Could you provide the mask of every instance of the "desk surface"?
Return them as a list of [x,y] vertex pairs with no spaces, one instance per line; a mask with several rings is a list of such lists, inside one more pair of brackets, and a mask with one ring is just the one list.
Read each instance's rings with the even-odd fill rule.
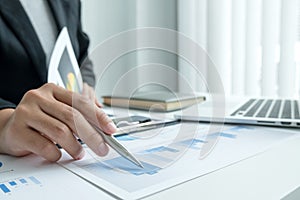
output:
[[[231,199],[229,200],[238,199],[247,199],[251,200],[256,199],[279,199],[285,196],[300,186],[300,175],[299,171],[300,167],[300,158],[299,154],[300,150],[300,138],[285,142],[265,152],[227,167],[179,185],[150,196],[144,199],[150,200],[165,199],[197,199]],[[114,199],[102,191],[95,188],[94,194],[86,194],[87,196],[102,199]]]
[[[150,196],[144,199],[150,200],[163,199],[200,199],[247,199],[251,200],[256,199],[279,199],[285,196],[300,186],[300,175],[299,171],[300,167],[300,158],[299,154],[300,150],[300,138],[286,142],[274,147],[263,153],[255,156],[214,172],[179,185],[174,187]],[[114,199],[107,196],[106,192],[98,191],[94,194],[100,199]]]
[[[300,167],[300,158],[299,154],[300,150],[300,137],[295,140],[286,142],[275,147],[263,153],[214,172],[187,182],[145,198],[146,200],[169,199],[217,199],[215,200],[224,199],[247,199],[251,200],[256,199],[279,199],[285,196],[300,186],[300,175],[299,171]],[[103,198],[108,199],[114,199],[109,197],[103,191]],[[102,196],[99,191],[97,195],[101,200],[100,196]]]
[[257,199],[279,199],[284,197],[296,189],[300,186],[300,138],[296,138],[296,139],[285,142],[273,147],[265,152],[222,169],[171,188],[148,197],[145,199],[181,199],[185,198],[192,199]]
[[[300,138],[296,138],[285,142],[273,147],[265,152],[209,174],[184,183],[145,198],[150,200],[155,199],[181,199],[185,198],[190,199],[255,199],[279,199],[285,196],[300,186],[300,175],[299,171],[300,167]],[[90,184],[78,178],[78,182],[73,186],[69,184],[68,188],[70,191],[74,188],[74,193],[70,194],[70,198],[79,199],[75,197],[86,197],[86,199],[115,199],[103,191]],[[59,194],[50,194],[44,197],[46,199],[52,199]],[[78,191],[78,189],[82,184],[82,189]]]
[[280,199],[300,186],[300,175],[299,171],[300,167],[300,137],[295,140],[286,142],[273,148],[268,151],[230,166],[204,176],[185,183],[149,197],[148,199],[181,199],[185,198],[192,199],[252,199]]

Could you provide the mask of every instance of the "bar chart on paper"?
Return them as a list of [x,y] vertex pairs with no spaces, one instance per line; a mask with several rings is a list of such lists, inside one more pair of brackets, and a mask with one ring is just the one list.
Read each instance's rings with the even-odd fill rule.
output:
[[0,161],[1,165],[0,170],[0,199],[3,200],[26,199],[50,199],[49,195],[47,196],[43,196],[49,189],[49,184],[51,175],[43,171],[52,168],[54,169],[54,165],[44,162],[43,158],[31,154],[27,156],[21,157],[13,157],[6,155],[0,155]]
[[[99,162],[93,162],[86,165],[82,165],[83,169],[90,171],[96,175],[102,174],[102,168],[110,169],[111,170],[131,174],[136,176],[140,176],[145,174],[150,175],[156,174],[160,170],[164,168],[168,165],[174,162],[180,154],[182,154],[184,149],[192,149],[199,150],[201,146],[206,141],[202,140],[193,138],[183,139],[177,140],[173,137],[174,140],[170,143],[164,141],[164,137],[156,136],[151,139],[147,138],[147,142],[140,151],[135,151],[136,155],[140,160],[145,168],[140,168],[129,161],[120,156],[114,157],[110,159],[105,159]],[[116,139],[125,143],[137,144],[140,140],[146,142],[145,138],[137,137],[134,135],[130,135],[126,134],[117,136]],[[169,127],[164,130],[165,138],[170,142],[170,135],[177,135],[171,130],[175,130],[173,127]],[[157,141],[162,141],[160,145],[157,145]],[[196,135],[190,135],[193,137]]]
[[88,183],[59,165],[56,163],[49,162],[43,158],[33,154],[22,157],[14,157],[7,155],[0,155],[0,160],[1,164],[0,171],[0,200],[27,200],[36,199],[40,200],[67,199],[94,199],[93,192],[99,191],[93,187]]
[[[285,139],[291,138],[297,135],[297,131],[283,132],[277,129],[247,126],[225,126],[217,131],[208,131],[209,126],[201,124],[198,128],[195,134],[189,134],[194,127],[186,126],[183,130],[183,134],[178,137],[176,130],[178,130],[180,125],[172,127],[167,127],[162,133],[150,139],[138,137],[134,134],[130,134],[117,137],[117,139],[132,149],[136,149],[135,154],[145,167],[140,168],[123,158],[119,156],[100,158],[93,156],[92,152],[86,156],[84,160],[75,162],[64,166],[75,173],[95,184],[107,191],[113,191],[113,194],[121,198],[130,199],[140,198],[186,181],[206,174],[262,152],[271,146]],[[200,153],[208,143],[215,141],[215,145],[208,157],[204,159],[200,159]],[[141,148],[134,148],[135,145],[140,146]],[[152,134],[148,132],[146,135]]]
[[18,191],[21,190],[28,190],[28,191],[32,190],[33,187],[41,187],[43,186],[39,179],[34,176],[31,176],[27,177],[21,177],[13,179],[8,180],[3,182],[0,182],[0,194],[9,195],[13,195],[13,193]]
[[[141,151],[135,153],[141,160],[145,168],[140,168],[122,157],[117,157],[110,159],[104,160],[101,162],[97,162],[85,165],[81,165],[85,170],[90,171],[96,175],[103,174],[102,168],[109,169],[138,176],[145,174],[152,175],[156,174],[160,170],[173,163],[177,159],[179,154],[186,150],[193,150],[196,152],[200,151],[203,144],[205,144],[209,138],[220,137],[226,139],[232,140],[236,139],[238,133],[248,130],[252,128],[241,126],[235,126],[237,127],[228,128],[221,132],[212,133],[207,135],[192,135],[191,134],[192,138],[185,138],[171,144],[167,145],[160,145],[158,146],[152,143],[149,147]],[[121,141],[126,142],[134,142],[140,139],[132,135],[125,134],[117,137],[116,138]]]

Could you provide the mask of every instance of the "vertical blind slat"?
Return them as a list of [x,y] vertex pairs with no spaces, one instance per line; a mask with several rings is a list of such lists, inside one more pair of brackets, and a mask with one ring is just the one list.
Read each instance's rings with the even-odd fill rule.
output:
[[294,59],[296,63],[296,75],[297,73],[296,80],[296,84],[295,89],[298,99],[300,96],[300,0],[297,0],[296,4],[298,4],[294,7],[297,7],[297,25],[296,30],[297,28],[296,35],[296,42],[294,50]]
[[246,20],[246,0],[232,0],[232,87],[232,94],[237,95],[244,95],[245,93],[245,46],[245,35],[246,28],[245,24]]
[[280,62],[278,70],[278,90],[279,96],[283,97],[292,96],[295,92],[296,71],[294,57],[294,49],[296,41],[297,21],[297,7],[294,5],[297,5],[297,0],[291,0],[287,1],[285,0],[281,0],[282,4],[281,9],[281,23],[280,32],[281,30],[280,39],[281,52],[280,57]]
[[[183,20],[179,24],[179,30],[187,33],[200,44],[207,47],[208,52],[215,64],[222,78],[225,88],[226,94],[243,95],[247,95],[280,96],[284,97],[293,96],[300,96],[300,10],[300,0],[211,0],[189,1],[179,0],[178,8],[181,10],[187,9],[178,18]],[[209,82],[214,83],[214,76],[210,71],[210,66],[208,66],[206,78]],[[191,12],[192,10],[196,11],[196,15]],[[199,91],[204,89],[198,87]],[[192,19],[196,16],[197,20]],[[193,30],[196,35],[192,34]]]
[[[178,0],[178,7],[177,5],[178,13],[178,31],[193,40],[195,40],[197,36],[196,33],[198,32],[197,23],[198,18],[197,13],[198,9],[196,9],[197,5],[197,4],[196,0],[192,0],[187,4],[185,0]],[[179,68],[178,70],[181,77],[178,77],[179,85],[179,91],[183,92],[189,90],[189,89],[185,83],[181,83],[181,81],[188,81],[191,86],[196,90],[198,86],[197,85],[196,77],[192,70],[190,65],[179,57],[178,58],[178,62]],[[182,50],[180,45],[181,43],[179,40],[178,45],[178,52],[180,56]],[[194,53],[196,53],[194,49]]]
[[260,95],[261,90],[260,85],[261,55],[261,47],[260,43],[261,35],[261,8],[262,0],[247,0],[246,31],[246,59],[245,82],[245,86],[246,84],[245,93],[248,95]]
[[[225,0],[221,1],[217,0],[210,0],[207,2],[208,10],[208,36],[207,34],[208,41],[207,46],[208,44],[208,53],[214,63],[222,78],[222,79],[226,94],[231,94],[231,59],[230,61],[231,55],[231,0]],[[212,73],[211,68],[215,66],[208,66],[208,80],[211,84],[215,83],[215,74]],[[212,88],[212,92],[220,92],[218,86],[214,87],[216,88]]]
[[[203,51],[199,53],[207,54],[207,1],[209,0],[196,0],[196,7],[198,11],[196,14],[197,21],[196,24],[196,41],[200,46]],[[207,91],[207,86],[205,85],[207,74],[207,63],[205,63],[205,60],[201,61],[202,60],[198,60],[198,63],[200,63],[201,70],[203,77],[197,77],[196,80],[197,84],[198,82],[196,89],[198,91]],[[199,59],[201,59],[201,56],[199,56]]]
[[277,61],[279,60],[276,56],[276,51],[278,50],[279,36],[280,7],[281,1],[279,0],[263,0],[262,19],[262,41],[261,39],[262,47],[262,79],[261,83],[262,91],[262,95],[267,96],[277,96],[277,75],[278,65]]

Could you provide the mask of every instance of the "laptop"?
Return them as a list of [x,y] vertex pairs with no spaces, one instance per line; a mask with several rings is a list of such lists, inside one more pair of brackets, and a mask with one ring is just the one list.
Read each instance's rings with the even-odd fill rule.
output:
[[188,121],[211,122],[238,124],[264,125],[269,126],[296,127],[300,127],[300,118],[299,109],[300,101],[296,99],[253,98],[237,97],[226,97],[222,99],[222,103],[220,104],[221,99],[217,100],[213,103],[212,98],[207,98],[207,101],[194,106],[188,108],[184,110],[179,114],[175,114],[175,118]]

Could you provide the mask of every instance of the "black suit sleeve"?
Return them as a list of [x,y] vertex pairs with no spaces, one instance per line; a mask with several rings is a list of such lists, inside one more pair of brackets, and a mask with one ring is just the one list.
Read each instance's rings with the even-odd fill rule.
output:
[[0,110],[6,108],[15,108],[16,106],[16,105],[12,103],[1,98],[0,99]]
[[90,86],[94,87],[95,85],[95,77],[93,67],[93,65],[91,61],[88,57],[88,54],[89,40],[88,36],[83,32],[81,22],[81,2],[79,2],[79,12],[78,29],[77,36],[79,45],[80,53],[79,60],[78,60],[82,77],[84,82],[88,83]]

